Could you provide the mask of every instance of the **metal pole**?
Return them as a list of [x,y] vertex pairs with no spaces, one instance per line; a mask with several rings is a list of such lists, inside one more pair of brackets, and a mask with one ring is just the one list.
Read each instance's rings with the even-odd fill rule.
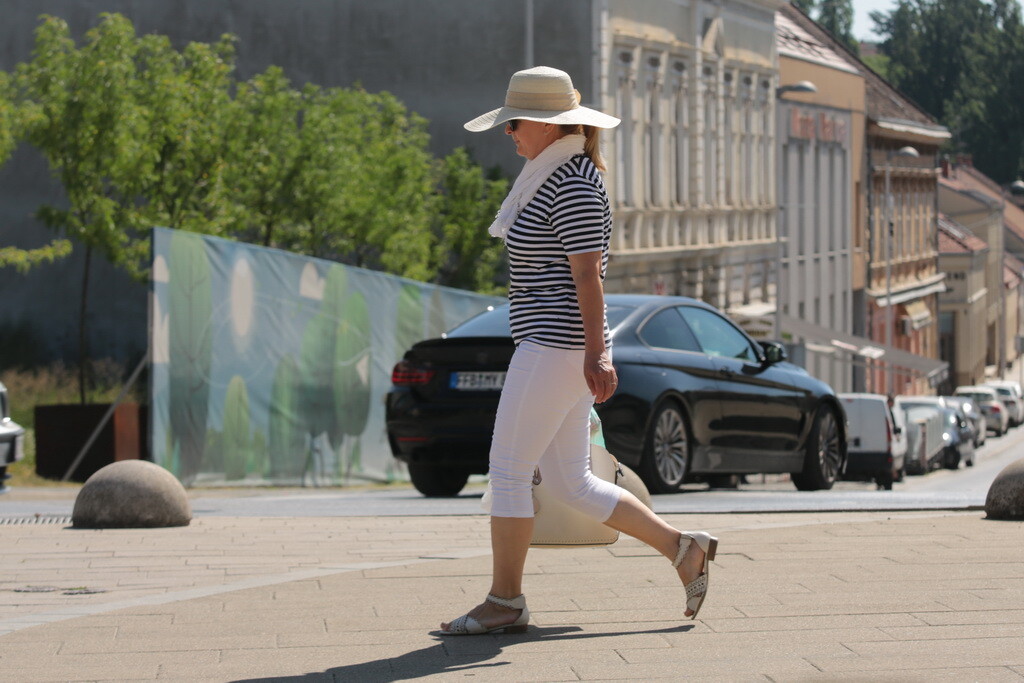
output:
[[104,415],[61,479],[62,483],[68,481],[100,434],[106,424],[127,393],[131,389],[141,372],[148,362],[150,355],[149,349],[143,357],[114,401]]
[[[887,349],[892,347],[893,339],[893,327],[891,278],[892,258],[893,225],[892,218],[892,199],[890,181],[891,156],[886,160],[885,173],[885,195],[886,257],[885,268],[886,290],[885,335],[885,341]],[[887,376],[886,389],[887,393],[895,394],[894,381],[894,366],[891,360],[887,363]]]

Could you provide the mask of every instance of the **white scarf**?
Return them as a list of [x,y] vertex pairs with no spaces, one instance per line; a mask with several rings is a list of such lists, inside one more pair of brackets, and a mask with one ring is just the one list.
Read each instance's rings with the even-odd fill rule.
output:
[[567,135],[553,142],[532,160],[527,161],[508,194],[488,231],[490,235],[504,239],[507,233],[523,209],[533,198],[540,188],[553,172],[572,158],[584,152],[585,135]]

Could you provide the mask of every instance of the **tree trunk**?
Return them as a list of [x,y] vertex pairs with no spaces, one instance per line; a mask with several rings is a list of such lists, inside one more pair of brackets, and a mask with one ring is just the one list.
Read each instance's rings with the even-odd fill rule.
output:
[[86,341],[87,294],[89,282],[92,247],[86,245],[85,254],[85,261],[81,291],[79,321],[79,356],[78,360],[79,370],[79,387],[80,401],[81,405],[86,405],[86,382],[87,378],[86,367],[88,352]]

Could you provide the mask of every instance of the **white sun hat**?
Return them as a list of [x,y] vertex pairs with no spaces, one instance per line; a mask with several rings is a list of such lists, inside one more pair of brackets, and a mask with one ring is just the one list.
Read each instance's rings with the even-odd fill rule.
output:
[[565,72],[551,67],[539,66],[514,73],[510,80],[504,106],[486,113],[464,124],[464,128],[473,132],[481,132],[503,124],[512,119],[522,119],[557,124],[579,124],[611,129],[619,124],[620,119],[580,105],[580,93],[574,89],[570,76]]

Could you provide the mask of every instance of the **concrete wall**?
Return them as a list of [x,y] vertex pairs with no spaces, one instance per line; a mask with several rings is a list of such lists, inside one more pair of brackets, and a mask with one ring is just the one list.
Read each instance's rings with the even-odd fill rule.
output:
[[[229,0],[4,0],[0,25],[0,71],[31,58],[34,30],[42,13],[65,18],[78,38],[97,23],[100,12],[119,12],[132,20],[138,33],[167,34],[178,49],[191,41],[213,42],[226,32],[237,36],[238,76],[244,80],[274,64],[282,67],[296,86],[310,81],[327,87],[359,84],[371,91],[388,90],[429,121],[433,150],[439,157],[464,144],[484,167],[500,165],[508,175],[515,175],[523,163],[500,131],[471,135],[460,124],[502,103],[510,74],[529,63],[554,65],[569,72],[584,95],[595,85],[591,1],[519,0]],[[78,248],[72,257],[57,265],[41,267],[26,276],[0,270],[0,326],[27,321],[45,346],[45,356],[71,358],[77,348],[75,324],[82,259]],[[142,352],[146,343],[146,289],[100,262],[94,272],[90,303],[93,355],[124,359]],[[61,190],[48,176],[45,163],[29,149],[22,149],[0,172],[0,244],[28,247],[43,245],[52,234],[31,217],[41,204],[61,201]],[[528,7],[532,7],[532,42],[526,24]]]

